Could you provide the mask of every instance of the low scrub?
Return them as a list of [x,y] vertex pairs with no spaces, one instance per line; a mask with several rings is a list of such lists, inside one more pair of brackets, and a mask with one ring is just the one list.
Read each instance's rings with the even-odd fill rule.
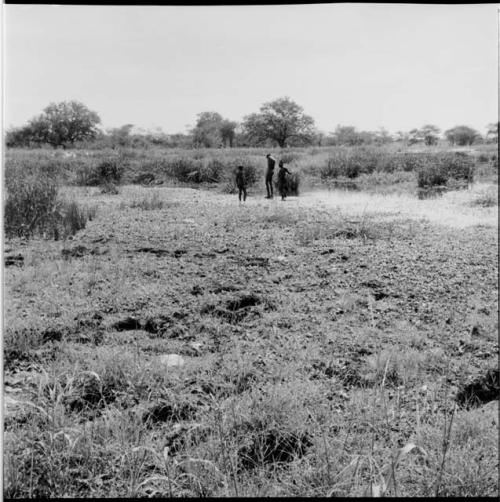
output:
[[237,166],[243,165],[243,173],[247,186],[251,186],[255,184],[258,179],[258,170],[256,165],[247,159],[243,158],[239,158],[226,164],[226,166],[224,170],[224,174],[230,174],[222,190],[226,193],[233,193],[237,192],[236,181]]
[[474,197],[470,203],[471,206],[488,207],[493,207],[498,205],[498,186],[494,186],[488,188],[481,191]]
[[118,159],[106,159],[96,164],[83,163],[78,168],[76,172],[76,184],[82,186],[99,186],[109,184],[119,184],[122,178],[124,166]]
[[415,170],[420,163],[420,159],[418,155],[398,152],[394,153],[385,151],[378,148],[340,148],[332,152],[324,165],[320,170],[320,175],[323,180],[334,178],[346,178],[353,179],[365,174],[370,174],[376,172],[392,173],[396,171],[410,171]]
[[339,149],[329,157],[325,166],[320,171],[321,178],[324,180],[330,178],[346,177],[352,179],[357,177],[363,173],[370,173],[374,171],[377,165],[377,160],[375,156],[370,154],[364,150],[358,149],[347,150],[345,149]]
[[461,152],[445,153],[433,156],[429,155],[417,170],[417,182],[419,188],[426,188],[436,186],[445,186],[452,182],[472,183],[474,172],[474,160],[469,156]]
[[136,208],[144,210],[158,210],[163,208],[165,204],[163,200],[159,196],[157,192],[152,192],[154,193],[143,198],[138,200],[134,200],[127,206],[131,208]]
[[74,234],[85,227],[86,223],[94,217],[96,212],[94,208],[90,209],[81,207],[75,202],[61,200],[58,195],[58,184],[56,179],[42,175],[30,175],[24,177],[20,176],[15,178],[7,177],[6,182],[7,195],[4,208],[4,220],[6,237],[15,237],[30,238],[39,235],[56,239]]
[[221,165],[216,162],[208,163],[206,166],[202,160],[188,157],[180,157],[172,159],[168,162],[166,167],[170,175],[178,181],[188,183],[204,183],[202,182],[214,183],[218,182],[220,178]]
[[292,174],[288,179],[288,191],[289,195],[295,196],[299,196],[300,176],[298,173],[292,173]]

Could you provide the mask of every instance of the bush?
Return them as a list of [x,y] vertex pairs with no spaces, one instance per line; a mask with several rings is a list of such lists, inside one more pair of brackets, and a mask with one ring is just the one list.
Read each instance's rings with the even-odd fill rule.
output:
[[493,207],[498,205],[498,186],[493,186],[481,191],[475,196],[470,203],[471,206],[489,207]]
[[209,182],[218,182],[222,177],[223,173],[225,169],[225,163],[218,159],[210,159],[207,164],[203,168],[201,176],[207,178]]
[[143,210],[156,210],[164,208],[164,202],[159,196],[157,192],[153,192],[150,196],[146,196],[142,199],[132,201],[129,205],[130,208],[139,208]]
[[423,154],[413,153],[403,153],[401,156],[403,170],[407,172],[413,171],[417,171],[422,165],[425,161]]
[[203,164],[201,160],[188,158],[175,158],[167,164],[167,168],[170,174],[176,179],[181,182],[193,182],[197,183],[201,182],[202,176],[201,176]]
[[347,150],[341,149],[334,152],[328,159],[326,165],[320,168],[320,175],[323,180],[330,178],[336,178],[341,176],[353,179],[363,173],[368,174],[373,172],[378,166],[380,159],[380,153],[373,149],[357,148]]
[[493,153],[491,156],[491,160],[492,166],[496,169],[498,169],[498,155],[497,153]]
[[288,187],[289,195],[296,196],[300,195],[299,194],[300,177],[298,173],[292,173],[292,174],[288,179]]
[[124,167],[117,159],[106,159],[95,165],[85,163],[79,166],[76,175],[76,184],[83,186],[98,186],[111,183],[115,184],[119,184],[123,175]]
[[32,175],[27,178],[17,177],[13,179],[6,178],[7,197],[4,208],[4,218],[5,232],[7,237],[15,236],[28,238],[37,233],[43,232],[52,222],[57,206],[58,187],[56,181],[49,177]]
[[448,179],[447,174],[438,163],[431,163],[424,166],[418,169],[417,176],[417,182],[419,188],[425,188],[433,186],[445,186]]
[[105,181],[101,186],[101,194],[104,194],[115,195],[119,194],[119,189],[115,184],[111,182]]
[[[236,165],[243,165],[244,167],[243,171],[245,180],[248,186],[253,185],[258,179],[258,171],[256,166],[252,162],[245,158],[243,159],[237,159]],[[236,171],[235,169],[234,176],[235,176]]]
[[7,196],[4,209],[4,219],[6,237],[16,237],[30,238],[36,235],[50,236],[57,240],[61,237],[66,237],[74,234],[85,227],[87,221],[92,219],[95,214],[95,209],[90,210],[81,208],[74,202],[61,201],[58,197],[58,185],[55,179],[40,174],[26,177],[19,176],[14,179],[8,178],[6,182]]
[[53,222],[53,236],[56,241],[61,237],[66,238],[85,228],[88,221],[92,221],[97,212],[95,207],[87,208],[81,207],[74,201],[60,201],[58,205],[56,217]]
[[444,186],[449,184],[452,180],[456,182],[458,181],[470,183],[473,181],[474,167],[474,161],[472,157],[462,152],[456,152],[452,153],[445,153],[437,155],[428,155],[417,171],[418,188],[426,188],[434,186]]
[[294,161],[301,159],[304,155],[298,152],[286,152],[279,156],[280,160],[282,160],[285,164],[289,164]]

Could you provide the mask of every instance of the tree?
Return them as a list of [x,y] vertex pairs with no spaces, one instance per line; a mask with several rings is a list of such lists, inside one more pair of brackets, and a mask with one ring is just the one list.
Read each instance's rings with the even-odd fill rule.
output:
[[437,145],[439,139],[440,129],[434,125],[429,124],[425,125],[421,128],[421,135],[426,146]]
[[243,123],[243,127],[246,135],[252,142],[257,144],[264,143],[269,140],[276,143],[282,148],[286,146],[289,140],[293,139],[308,142],[312,141],[315,133],[314,126],[314,120],[303,112],[304,109],[287,97],[283,97],[270,102],[263,104],[260,109],[260,113],[251,114],[245,117]]
[[90,110],[83,104],[77,101],[67,101],[69,102],[52,103],[44,109],[43,113],[29,122],[28,127],[31,131],[32,141],[39,143],[47,143],[51,145],[55,148],[59,146],[66,147],[73,144],[77,141],[92,139],[96,137],[98,131],[96,127],[100,122],[100,118],[97,113]]
[[198,147],[200,146],[208,148],[213,147],[219,147],[222,143],[222,138],[221,129],[224,119],[218,112],[203,112],[197,115],[197,121],[193,130],[192,130],[194,145]]
[[129,146],[131,141],[131,136],[130,134],[134,126],[133,124],[127,124],[117,128],[113,128],[108,130],[108,135],[111,142],[112,149],[117,146]]
[[421,142],[424,140],[422,131],[418,129],[414,128],[414,129],[410,130],[408,134],[408,144],[411,145]]
[[[439,139],[440,129],[434,125],[428,124],[419,129],[413,128],[407,135],[408,144],[411,145],[416,143],[423,142],[428,146],[437,145]],[[398,132],[400,139],[404,133]]]
[[498,143],[498,137],[500,121],[495,123],[488,124],[486,137],[488,142],[494,143]]
[[358,132],[355,127],[351,126],[342,126],[338,125],[335,130],[332,134],[334,141],[334,145],[343,145],[352,146],[361,144],[362,140]]
[[406,145],[409,141],[410,136],[409,133],[402,131],[397,131],[395,141],[400,142],[401,142]]
[[325,133],[321,131],[317,131],[314,135],[313,140],[313,144],[320,147],[321,146],[322,146],[326,138],[326,134]]
[[227,143],[229,143],[229,147],[232,148],[234,143],[235,135],[235,131],[237,126],[237,122],[231,121],[225,118],[220,125],[220,133],[224,146],[227,146]]
[[7,147],[23,147],[30,146],[32,142],[33,138],[33,132],[30,126],[26,126],[17,128],[12,128],[6,131],[5,142]]
[[375,143],[378,145],[383,145],[392,142],[392,137],[386,129],[382,127],[380,127],[378,131],[377,131],[373,134]]
[[447,139],[451,145],[457,145],[461,146],[468,145],[472,145],[475,141],[481,137],[478,131],[468,126],[461,125],[463,126],[457,126],[444,132]]

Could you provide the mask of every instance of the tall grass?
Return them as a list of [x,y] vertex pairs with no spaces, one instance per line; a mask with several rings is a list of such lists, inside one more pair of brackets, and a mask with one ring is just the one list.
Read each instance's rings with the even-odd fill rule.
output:
[[57,239],[73,235],[78,231],[85,228],[87,221],[92,220],[96,213],[95,208],[87,208],[81,207],[75,202],[64,200],[59,197],[59,182],[58,170],[48,163],[48,170],[42,166],[37,173],[29,165],[26,169],[22,161],[16,167],[10,166],[5,173],[5,180],[6,196],[4,208],[4,223],[5,233],[8,238],[14,237],[31,238],[38,235]]
[[453,153],[449,152],[426,158],[426,162],[421,165],[417,170],[417,180],[419,188],[423,188],[446,185],[453,181],[458,182],[462,182],[467,184],[472,183],[474,176],[474,159],[470,156],[464,153],[458,152]]
[[[225,149],[195,149],[191,150],[155,148],[143,149],[128,148],[64,152],[39,150],[8,149],[6,157],[6,171],[20,162],[31,171],[57,172],[63,181],[70,184],[92,186],[126,183],[150,184],[171,181],[188,184],[211,184],[234,185],[234,172],[238,165],[244,165],[249,185],[263,179],[266,168],[265,153],[271,153],[279,160],[283,160],[289,169],[300,178],[302,186],[331,185],[331,181],[343,181],[356,182],[363,176],[365,186],[370,176],[376,176],[379,185],[384,175],[396,175],[400,173],[413,173],[414,183],[421,187],[448,185],[454,180],[472,182],[477,160],[482,167],[495,170],[496,154],[485,151],[475,157],[462,152],[448,152],[431,147],[424,151],[398,150],[392,147],[336,147],[294,148],[284,150],[251,148]],[[292,193],[297,191],[292,186]]]

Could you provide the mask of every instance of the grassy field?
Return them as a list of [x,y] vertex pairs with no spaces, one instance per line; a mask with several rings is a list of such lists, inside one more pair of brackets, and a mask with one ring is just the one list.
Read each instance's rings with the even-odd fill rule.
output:
[[[67,176],[60,195],[95,214],[83,229],[62,241],[12,238],[4,244],[4,497],[259,496],[498,496],[498,185],[489,150],[478,163],[472,188],[425,200],[416,198],[417,179],[413,172],[373,173],[358,176],[359,191],[335,190],[309,168],[331,154],[320,150],[297,151],[289,166],[303,175],[302,193],[285,201],[264,199],[263,183],[258,179],[244,205],[228,188],[229,174],[207,191],[173,184],[157,164],[129,164],[118,194],[101,193],[101,187],[75,186],[73,163],[85,154],[60,158]],[[50,162],[49,152],[6,152],[11,162]],[[150,171],[161,184],[131,185],[132,177]],[[264,172],[263,152],[248,151],[226,156],[255,156],[255,165]],[[384,178],[377,189],[372,182],[375,177]]]
[[132,184],[153,185],[179,183],[184,185],[217,184],[229,191],[234,187],[234,172],[239,163],[252,173],[252,179],[264,186],[265,154],[271,153],[279,160],[284,160],[288,168],[300,177],[300,185],[303,190],[329,187],[352,188],[373,192],[416,191],[419,171],[427,171],[434,168],[440,155],[464,154],[472,159],[476,176],[496,182],[498,174],[498,158],[496,145],[490,144],[455,148],[414,146],[407,148],[396,143],[381,147],[330,147],[290,148],[284,150],[251,148],[225,149],[203,149],[183,150],[162,148],[90,150],[7,149],[5,159],[6,178],[12,172],[41,171],[58,175],[64,184],[81,186],[99,184],[98,168],[105,162],[114,166],[120,171],[121,183]]

